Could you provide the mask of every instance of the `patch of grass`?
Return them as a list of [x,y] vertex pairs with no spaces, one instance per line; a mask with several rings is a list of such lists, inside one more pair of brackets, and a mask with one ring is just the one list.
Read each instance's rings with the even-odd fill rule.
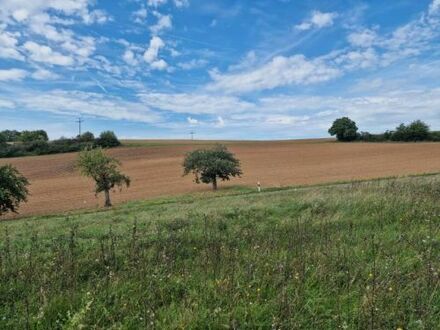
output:
[[440,179],[437,175],[423,177],[350,183],[301,189],[277,190],[257,194],[246,188],[236,188],[215,196],[192,195],[154,201],[132,202],[105,212],[75,214],[68,217],[43,217],[0,223],[0,328],[38,328],[42,329],[113,328],[135,329],[140,328],[209,328],[358,329],[435,329],[440,323],[439,273],[440,269]]

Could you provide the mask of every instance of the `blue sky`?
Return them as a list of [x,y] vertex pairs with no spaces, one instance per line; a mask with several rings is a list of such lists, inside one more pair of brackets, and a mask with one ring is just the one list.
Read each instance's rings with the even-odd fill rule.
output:
[[368,1],[342,0],[252,0],[114,0],[0,0],[0,129],[47,129],[51,138],[76,135],[77,129],[75,121],[79,115],[85,120],[84,129],[96,133],[109,129],[126,138],[189,138],[189,131],[195,131],[198,139],[279,139],[325,137],[333,119],[347,115],[357,122],[360,130],[377,132],[396,127],[399,123],[419,119],[428,122],[433,129],[440,129],[440,0],[372,0]]

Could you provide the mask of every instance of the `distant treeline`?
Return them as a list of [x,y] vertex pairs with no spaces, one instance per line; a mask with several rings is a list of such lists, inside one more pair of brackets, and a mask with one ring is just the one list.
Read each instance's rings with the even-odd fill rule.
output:
[[367,132],[358,132],[358,127],[354,121],[347,117],[336,119],[329,131],[330,135],[336,136],[339,141],[349,142],[352,141],[379,142],[393,141],[406,142],[429,141],[435,141],[440,142],[440,131],[431,131],[429,126],[421,120],[417,120],[407,125],[402,123],[394,130],[387,130],[386,132],[378,134],[374,134]]
[[75,138],[67,138],[63,137],[57,140],[49,141],[47,133],[43,130],[27,131],[5,130],[0,133],[0,158],[20,157],[25,156],[41,155],[63,153],[80,151],[86,148],[100,147],[107,148],[117,147],[121,144],[115,134],[111,131],[102,132],[96,139],[92,132],[86,132]]

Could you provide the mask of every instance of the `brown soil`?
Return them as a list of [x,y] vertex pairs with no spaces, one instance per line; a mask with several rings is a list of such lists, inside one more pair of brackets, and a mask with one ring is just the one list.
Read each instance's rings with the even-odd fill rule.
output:
[[[255,142],[226,142],[230,150],[234,152],[241,161],[244,174],[242,178],[234,179],[230,182],[220,184],[220,188],[227,185],[239,185],[256,186],[256,182],[260,181],[263,188],[339,181],[343,180],[362,179],[401,175],[436,172],[440,171],[440,144],[432,143],[338,143],[326,140],[305,140],[301,141]],[[176,141],[137,141],[135,146],[114,149],[108,152],[122,162],[124,172],[132,178],[132,187],[111,195],[115,204],[130,200],[135,200],[209,190],[210,186],[193,184],[191,177],[183,177],[181,164],[185,153],[208,143]],[[84,208],[97,208],[103,204],[103,196],[95,198],[93,184],[89,179],[79,176],[73,165],[78,154],[61,154],[55,155],[6,159],[0,159],[0,165],[10,163],[17,167],[31,182],[29,201],[20,208],[20,216],[39,215],[56,213]],[[151,146],[138,146],[144,142]]]

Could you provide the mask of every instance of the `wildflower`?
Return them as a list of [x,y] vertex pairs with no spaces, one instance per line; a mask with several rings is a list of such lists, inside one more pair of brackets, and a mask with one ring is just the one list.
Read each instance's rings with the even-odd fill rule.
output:
[[394,290],[393,289],[392,287],[388,287],[390,288],[388,289],[390,292]]

